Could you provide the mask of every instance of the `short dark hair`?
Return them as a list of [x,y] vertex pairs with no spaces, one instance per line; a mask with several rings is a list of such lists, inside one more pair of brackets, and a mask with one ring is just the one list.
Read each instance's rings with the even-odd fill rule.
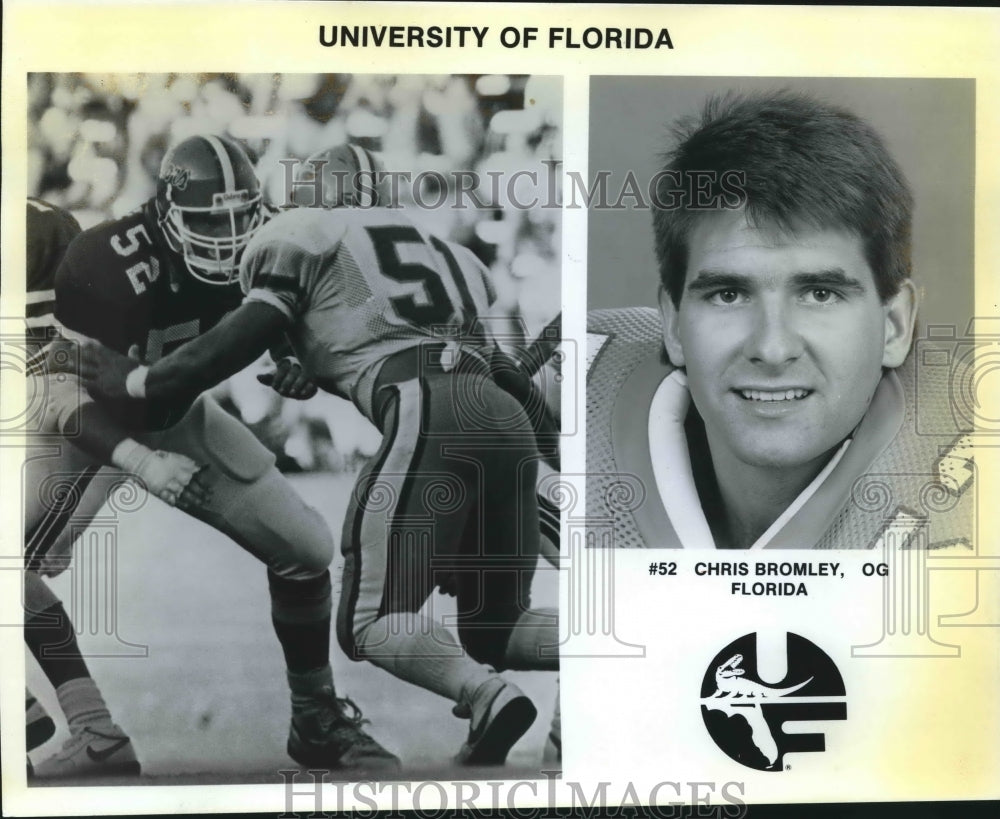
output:
[[[708,101],[700,117],[682,118],[673,129],[675,147],[663,156],[663,171],[658,177],[653,212],[656,251],[662,283],[675,305],[679,305],[684,287],[690,235],[698,216],[710,211],[691,207],[691,200],[676,197],[694,172],[702,179],[719,179],[727,172],[736,172],[744,194],[734,206],[743,207],[751,226],[773,225],[787,230],[803,223],[822,229],[846,229],[859,235],[881,299],[885,301],[895,295],[911,272],[911,231],[913,200],[906,178],[874,128],[852,113],[798,93],[784,90],[765,94],[715,96]],[[727,192],[716,182],[706,190],[710,202]],[[734,202],[730,186],[728,202]]]

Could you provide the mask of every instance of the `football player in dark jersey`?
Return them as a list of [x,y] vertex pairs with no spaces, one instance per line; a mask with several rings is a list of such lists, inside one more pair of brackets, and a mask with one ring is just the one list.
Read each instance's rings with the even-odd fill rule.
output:
[[[881,475],[897,503],[909,504],[934,475],[940,454],[963,435],[953,421],[951,434],[935,438],[915,434],[913,362],[909,358],[917,308],[910,268],[912,198],[905,177],[878,134],[854,114],[790,92],[710,100],[699,120],[684,120],[657,184],[653,216],[661,283],[659,312],[637,308],[593,312],[588,325],[592,356],[588,372],[588,514],[609,521],[617,546],[713,548],[871,548],[887,520],[883,510],[854,500],[865,474]],[[939,536],[968,533],[969,498],[935,520]],[[928,400],[940,403],[946,417],[947,385],[924,382]],[[615,485],[640,482],[623,493]],[[620,504],[625,495],[642,501]]]
[[[239,144],[224,136],[194,136],[180,142],[163,157],[155,196],[130,214],[83,232],[70,246],[57,271],[55,281],[55,316],[65,337],[97,339],[117,351],[151,363],[210,330],[239,303],[238,262],[249,241],[268,215],[250,159]],[[267,565],[273,624],[285,657],[293,707],[288,754],[302,764],[327,768],[372,769],[397,766],[397,759],[361,730],[361,714],[351,700],[336,697],[330,664],[331,586],[328,567],[333,555],[333,540],[321,516],[306,504],[275,467],[273,455],[240,423],[199,390],[168,400],[101,400],[101,407],[142,444],[186,455],[205,470],[201,480],[210,492],[203,503],[186,511],[231,538]],[[93,400],[71,377],[50,388],[48,422],[58,431]],[[304,394],[298,366],[283,358],[275,386],[288,395]],[[92,463],[91,456],[69,447],[46,468],[79,473]],[[279,350],[284,340],[276,336],[271,349]]]
[[[530,587],[539,552],[539,516],[535,490],[539,451],[524,402],[502,387],[491,363],[495,345],[488,326],[492,287],[485,267],[470,251],[426,232],[399,210],[376,207],[377,163],[367,150],[349,144],[306,161],[321,170],[309,179],[327,208],[300,208],[281,213],[255,235],[242,259],[240,276],[246,299],[242,307],[193,344],[145,369],[96,344],[82,350],[85,383],[105,395],[183,396],[198,392],[246,365],[270,340],[287,332],[310,378],[325,389],[348,398],[384,432],[382,446],[358,480],[344,526],[345,572],[337,622],[338,639],[349,657],[368,660],[396,676],[453,700],[455,715],[470,720],[469,737],[456,758],[466,764],[500,764],[537,715],[534,703],[495,669],[557,669],[556,611],[530,607]],[[441,621],[423,609],[436,586],[457,596],[459,645]]]
[[[59,752],[28,770],[35,776],[139,773],[140,767],[128,737],[114,721],[79,649],[74,628],[61,602],[40,575],[56,575],[66,568],[74,534],[86,528],[106,499],[108,484],[104,480],[91,481],[95,469],[75,475],[71,481],[39,484],[42,471],[35,466],[51,462],[43,454],[54,446],[51,437],[29,436],[26,457],[29,492],[41,495],[40,502],[28,501],[25,525],[25,641],[53,687],[72,735]],[[69,212],[38,199],[28,198],[26,218],[27,259],[26,280],[26,359],[31,392],[43,396],[37,411],[46,412],[44,397],[48,386],[41,364],[45,347],[58,335],[54,314],[54,274],[70,242],[80,233],[80,226]],[[139,478],[148,491],[171,505],[194,507],[208,497],[196,476],[198,465],[185,455],[151,450],[135,440],[96,403],[81,406],[80,417],[72,421],[72,445]],[[26,747],[30,752],[54,735],[55,724],[30,692],[26,700]],[[96,752],[92,757],[84,752],[88,746]]]

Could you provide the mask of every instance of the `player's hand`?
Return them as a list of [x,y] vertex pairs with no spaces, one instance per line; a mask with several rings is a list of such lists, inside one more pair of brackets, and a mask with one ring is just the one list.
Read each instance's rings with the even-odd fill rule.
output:
[[274,371],[267,373],[259,374],[257,378],[259,382],[270,387],[283,397],[301,400],[309,399],[317,393],[318,387],[306,374],[300,363],[296,358],[289,356],[279,360]]
[[203,468],[191,459],[180,454],[158,450],[147,454],[135,468],[135,473],[145,485],[148,491],[169,505],[189,509],[200,507],[210,499],[211,491],[204,479]]
[[191,511],[203,507],[211,500],[212,494],[211,484],[208,479],[210,468],[206,465],[199,468],[192,477],[177,501],[177,507],[186,511]]
[[129,398],[126,386],[126,379],[130,371],[136,367],[135,361],[93,340],[87,340],[80,343],[80,377],[83,384],[93,397],[101,396],[112,399]]
[[56,338],[45,347],[42,362],[42,372],[49,374],[67,373],[73,375],[78,374],[78,343],[64,338]]

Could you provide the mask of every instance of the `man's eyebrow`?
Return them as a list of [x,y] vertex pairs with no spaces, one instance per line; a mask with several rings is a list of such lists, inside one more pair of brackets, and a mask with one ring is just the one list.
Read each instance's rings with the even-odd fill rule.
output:
[[720,289],[746,287],[752,283],[752,277],[742,274],[726,271],[707,269],[701,269],[686,286],[687,291],[693,293],[700,293]]
[[[860,280],[847,274],[842,268],[831,268],[815,271],[799,272],[792,275],[789,280],[794,287],[832,287],[857,293],[866,293],[865,284]],[[729,271],[712,269],[701,269],[686,286],[686,290],[694,294],[728,288],[747,288],[759,281],[759,277]]]
[[792,284],[802,287],[833,287],[858,293],[865,293],[867,288],[861,280],[849,275],[842,268],[833,268],[814,272],[802,272],[794,274],[791,278]]

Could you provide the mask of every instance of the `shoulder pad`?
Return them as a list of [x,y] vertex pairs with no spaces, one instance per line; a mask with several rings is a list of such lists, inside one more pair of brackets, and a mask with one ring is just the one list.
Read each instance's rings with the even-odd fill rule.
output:
[[334,211],[316,208],[294,208],[282,212],[266,222],[256,233],[248,245],[246,253],[250,254],[258,250],[260,246],[276,242],[297,246],[308,253],[317,255],[330,253],[336,250],[347,229],[346,220],[337,218]]
[[601,365],[609,377],[616,380],[623,375],[622,367],[628,368],[654,355],[663,348],[661,317],[656,309],[648,307],[628,307],[588,311],[587,334],[587,366],[588,380],[594,374],[599,360],[610,358]]

